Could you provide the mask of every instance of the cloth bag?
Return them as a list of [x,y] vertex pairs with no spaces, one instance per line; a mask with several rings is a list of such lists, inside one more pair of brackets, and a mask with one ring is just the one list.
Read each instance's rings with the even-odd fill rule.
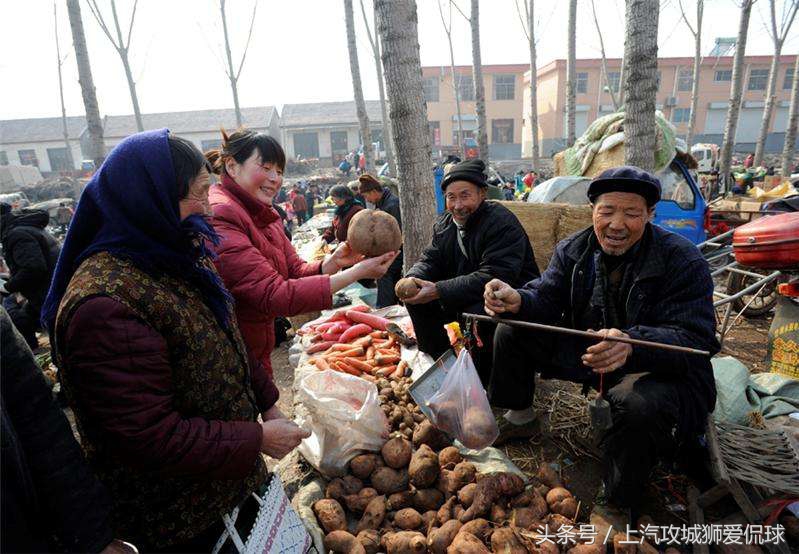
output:
[[311,436],[301,442],[299,451],[309,463],[327,477],[343,476],[349,460],[363,451],[378,451],[388,438],[389,430],[388,420],[380,407],[377,388],[374,384],[358,377],[332,370],[308,373],[300,382],[298,400],[308,412],[308,416],[298,416],[297,424],[311,432]]

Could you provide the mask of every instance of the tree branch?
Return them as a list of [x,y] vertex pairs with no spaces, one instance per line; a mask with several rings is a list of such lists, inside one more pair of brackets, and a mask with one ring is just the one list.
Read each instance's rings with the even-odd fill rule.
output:
[[[443,14],[443,9],[441,5],[441,0],[438,0],[438,6],[441,19],[445,32],[449,38],[451,30],[451,16],[450,19],[450,26],[448,27]],[[451,15],[451,6],[450,8],[450,17]]]
[[783,44],[787,36],[789,30],[793,23],[795,17],[799,8],[799,0],[793,0],[788,12],[787,22],[783,26],[780,33],[780,43]]
[[450,4],[455,7],[455,8],[460,14],[467,22],[471,23],[471,22],[470,18],[466,16],[464,12],[460,9],[455,0],[449,0]]
[[132,31],[137,8],[138,0],[134,0],[133,10],[132,11],[131,18],[128,31],[128,35],[125,47],[126,51],[128,49],[131,41]]
[[368,21],[364,5],[363,0],[359,0],[360,5],[363,19],[366,30],[366,32],[370,45],[372,49],[373,53],[377,54],[377,50]]
[[[591,0],[591,4],[593,16],[599,39],[603,66],[606,84],[609,94],[616,110],[619,110],[619,102],[613,89],[610,82],[606,55],[604,47],[604,42],[601,30],[599,26],[598,19],[595,8],[595,4],[594,0]],[[621,90],[623,68],[619,78],[619,90]]]
[[120,49],[122,45],[117,45],[115,41],[111,35],[109,30],[103,18],[99,8],[96,3],[96,0],[87,0],[87,3],[95,19],[109,40],[116,49]]
[[258,0],[255,0],[254,5],[251,22],[249,30],[247,39],[243,53],[240,65],[236,74],[235,80],[238,81],[244,64],[250,43],[253,30],[258,3]]
[[[514,0],[514,2],[519,19],[522,26],[523,31],[529,43],[530,40],[530,35],[527,27],[526,20],[522,18],[521,10],[519,7],[519,0]],[[526,0],[524,0],[525,4],[525,12],[529,14],[527,7]]]
[[697,34],[690,22],[689,22],[687,18],[682,4],[682,0],[678,0],[679,7],[681,15],[681,16],[689,30],[696,39]]

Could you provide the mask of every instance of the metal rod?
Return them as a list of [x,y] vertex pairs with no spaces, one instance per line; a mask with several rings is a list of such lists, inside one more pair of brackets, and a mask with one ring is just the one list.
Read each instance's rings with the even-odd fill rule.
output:
[[597,332],[587,331],[529,322],[491,317],[486,315],[482,315],[469,313],[463,313],[464,318],[497,323],[501,323],[514,326],[578,336],[600,340],[606,340],[626,343],[643,347],[654,348],[698,355],[711,356],[708,351],[638,339],[623,337],[606,336]]

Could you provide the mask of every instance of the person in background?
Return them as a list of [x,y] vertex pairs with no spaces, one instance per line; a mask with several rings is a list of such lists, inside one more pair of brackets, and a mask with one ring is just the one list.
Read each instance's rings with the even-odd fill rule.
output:
[[744,168],[748,169],[752,167],[754,162],[754,153],[749,153],[745,158],[743,164]]
[[[490,279],[506,279],[520,286],[538,276],[539,272],[528,237],[516,216],[500,203],[486,200],[487,186],[484,161],[476,159],[454,164],[441,182],[447,211],[439,217],[435,224],[431,243],[404,277],[413,277],[420,289],[417,295],[404,300],[413,323],[420,350],[436,359],[451,347],[443,325],[457,320],[462,312],[483,313],[483,288]],[[491,370],[492,337],[495,325],[480,323],[480,335],[485,347],[474,349],[475,366],[486,384]]]
[[236,312],[248,351],[261,362],[270,378],[272,374],[271,356],[275,342],[274,319],[331,308],[334,293],[360,279],[376,279],[382,277],[398,253],[390,253],[365,260],[352,252],[344,241],[333,254],[318,262],[305,263],[285,236],[279,217],[271,205],[274,196],[282,183],[286,156],[279,143],[268,135],[245,129],[240,129],[230,135],[223,132],[221,149],[205,153],[215,173],[221,174],[220,183],[212,188],[210,195],[214,227],[223,240],[216,246],[216,266],[236,302]]
[[352,169],[352,164],[346,159],[342,159],[338,166],[338,170],[346,176],[349,177]]
[[[395,218],[401,230],[402,222],[399,198],[391,192],[389,188],[384,186],[374,177],[367,173],[359,178],[360,187],[359,191],[366,201],[374,205],[377,210],[385,211]],[[401,251],[384,276],[377,280],[377,296],[376,307],[380,308],[396,304],[397,298],[394,290],[396,283],[402,276],[403,258]]]
[[73,216],[74,211],[63,202],[60,202],[58,208],[56,212],[56,222],[59,226],[61,233],[65,233]]
[[331,243],[335,241],[342,242],[346,242],[349,222],[356,213],[364,208],[356,199],[351,189],[346,185],[340,184],[332,187],[329,192],[331,198],[336,207],[333,220],[331,226],[326,229],[323,234],[323,238],[327,243]]
[[111,522],[111,499],[106,490],[91,471],[75,438],[67,418],[54,400],[51,389],[26,342],[14,326],[5,310],[0,306],[0,401],[2,446],[2,479],[0,483],[1,520],[0,549],[4,552],[71,552],[134,553],[135,549],[114,538]]
[[298,225],[302,225],[306,221],[307,207],[307,203],[303,192],[298,185],[294,185],[292,193],[292,205],[297,219]]
[[40,313],[60,251],[58,241],[45,229],[50,219],[47,210],[26,210],[12,211],[10,205],[3,203],[0,207],[0,241],[2,241],[3,253],[10,275],[1,292],[8,294],[18,293],[23,299],[6,300],[15,305],[10,314],[15,325],[33,351],[39,346],[36,332],[40,330]]
[[225,528],[220,516],[240,507],[238,526],[248,532],[260,507],[250,494],[262,490],[270,478],[262,453],[279,460],[309,435],[282,414],[276,403],[279,393],[271,378],[247,352],[235,317],[231,297],[213,266],[208,246],[220,240],[206,219],[210,181],[205,158],[191,142],[160,130],[133,134],[117,145],[85,188],[62,251],[42,313],[55,345],[54,353],[63,391],[74,413],[90,466],[110,491],[113,502],[113,520],[119,536],[151,551],[209,552]]
[[504,195],[505,201],[513,201],[515,198],[514,189],[514,185],[511,183],[507,183],[503,185]]

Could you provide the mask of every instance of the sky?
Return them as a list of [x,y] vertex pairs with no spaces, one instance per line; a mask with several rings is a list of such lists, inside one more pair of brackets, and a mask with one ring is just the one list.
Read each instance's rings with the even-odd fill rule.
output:
[[[252,39],[238,85],[240,106],[282,105],[292,103],[353,100],[342,0],[258,0]],[[142,113],[233,107],[231,88],[224,69],[224,41],[218,0],[139,0],[130,46],[130,60]],[[58,88],[54,11],[53,0],[0,0],[0,19],[6,23],[0,41],[0,119],[59,116],[61,112]],[[132,105],[120,57],[91,14],[85,0],[80,1],[95,86],[102,115],[132,114]],[[514,0],[483,0],[480,5],[482,59],[484,64],[529,63],[529,52]],[[538,67],[566,55],[568,1],[564,0],[535,0]],[[421,65],[449,65],[449,51],[439,12],[439,0],[417,0]],[[58,38],[62,53],[65,103],[68,116],[84,114],[65,0],[56,0]],[[662,0],[659,21],[659,56],[693,56],[693,38],[680,17],[679,0]],[[718,36],[735,37],[740,13],[735,0],[706,0],[702,52],[708,54]],[[595,0],[608,57],[622,57],[624,35],[624,0]],[[247,36],[255,0],[227,0],[227,18],[234,63],[238,66]],[[358,0],[353,0],[363,90],[366,99],[378,99],[376,72]],[[600,57],[599,42],[589,0],[578,0],[577,58]],[[758,0],[753,10],[746,53],[750,55],[770,55],[774,48],[765,27],[768,16],[768,0]],[[471,36],[467,21],[455,11],[451,18],[456,65],[471,65]],[[116,0],[123,35],[127,28],[134,0]],[[799,22],[795,22],[782,53],[799,53]],[[107,22],[111,22],[110,0],[97,0]],[[695,0],[682,0],[692,22]],[[363,0],[371,27],[372,21],[372,0]],[[468,15],[470,0],[455,0]],[[447,0],[441,0],[445,18],[449,18]],[[786,0],[777,0],[778,13]]]

